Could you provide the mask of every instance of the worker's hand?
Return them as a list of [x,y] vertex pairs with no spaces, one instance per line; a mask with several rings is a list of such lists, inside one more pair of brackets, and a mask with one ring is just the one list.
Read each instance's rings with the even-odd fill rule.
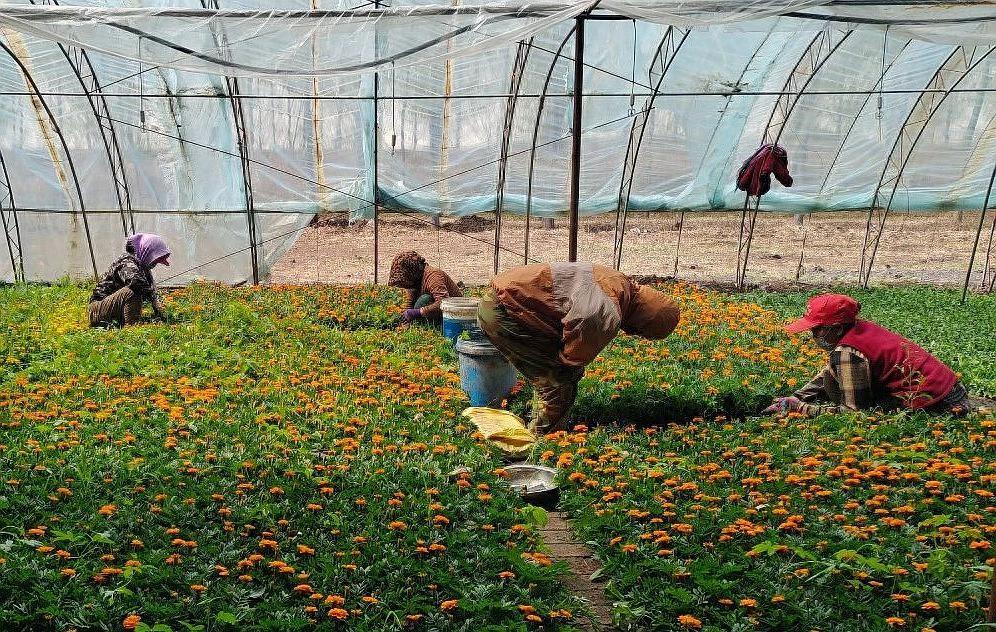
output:
[[784,412],[795,412],[800,410],[804,404],[799,398],[793,396],[776,398],[773,404],[763,410],[763,414],[770,414]]
[[415,308],[405,309],[401,316],[405,322],[409,323],[417,319],[422,317],[420,309]]

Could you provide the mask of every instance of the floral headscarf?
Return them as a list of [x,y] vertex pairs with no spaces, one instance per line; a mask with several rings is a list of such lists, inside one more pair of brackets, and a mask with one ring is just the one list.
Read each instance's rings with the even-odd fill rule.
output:
[[146,268],[151,268],[154,263],[165,256],[170,256],[171,252],[163,239],[159,236],[154,234],[137,233],[128,237],[126,241],[126,248],[133,254],[140,264]]
[[407,251],[397,255],[392,262],[390,272],[388,285],[406,289],[417,289],[421,286],[422,278],[426,264],[425,259],[415,251]]

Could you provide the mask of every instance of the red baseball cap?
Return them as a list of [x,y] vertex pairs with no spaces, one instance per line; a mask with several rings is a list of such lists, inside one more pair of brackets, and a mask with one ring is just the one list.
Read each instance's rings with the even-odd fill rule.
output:
[[808,302],[806,311],[803,317],[789,324],[784,328],[790,333],[799,333],[817,326],[832,325],[854,322],[860,309],[860,303],[849,296],[837,294],[822,294],[811,298]]

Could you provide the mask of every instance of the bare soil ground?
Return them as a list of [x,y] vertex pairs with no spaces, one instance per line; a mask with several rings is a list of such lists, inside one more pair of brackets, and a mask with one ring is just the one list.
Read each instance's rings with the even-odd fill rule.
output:
[[[794,281],[798,270],[800,282],[815,284],[856,281],[867,217],[862,212],[810,214],[801,226],[791,214],[762,214],[758,217],[748,271],[748,282]],[[873,283],[909,283],[962,284],[979,218],[978,213],[951,213],[931,214],[895,213],[889,218],[876,259]],[[494,220],[492,215],[443,220],[438,228],[425,218],[383,213],[379,222],[378,280],[385,283],[392,256],[401,251],[415,249],[431,263],[448,271],[457,280],[472,286],[488,282],[494,267]],[[374,281],[373,222],[348,223],[344,214],[326,215],[304,231],[271,271],[271,283],[356,283]],[[697,282],[729,282],[734,278],[740,213],[685,213],[676,277]],[[672,276],[679,234],[677,213],[631,214],[626,230],[622,271],[635,275]],[[611,266],[614,235],[614,214],[582,218],[579,240],[579,259]],[[539,219],[530,222],[529,258],[545,261],[567,260],[568,233],[565,219],[558,219],[551,230]],[[521,217],[503,218],[499,265],[502,270],[523,263],[525,222]],[[981,278],[989,226],[988,221],[975,267],[976,282]]]

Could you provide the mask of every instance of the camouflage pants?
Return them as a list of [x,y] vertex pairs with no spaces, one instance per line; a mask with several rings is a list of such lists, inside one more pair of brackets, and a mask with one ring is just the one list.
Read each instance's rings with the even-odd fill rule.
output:
[[142,299],[138,296],[128,287],[124,287],[103,299],[91,302],[88,307],[88,316],[91,327],[95,327],[113,324],[120,326],[134,325],[140,321],[142,310]]
[[480,300],[478,315],[478,324],[492,343],[532,384],[534,391],[532,419],[529,425],[531,430],[540,433],[552,432],[561,429],[560,424],[564,416],[576,399],[579,382],[584,373],[583,368],[565,366],[558,361],[561,340],[537,333],[509,316],[505,307],[497,301],[493,291],[489,289]]

